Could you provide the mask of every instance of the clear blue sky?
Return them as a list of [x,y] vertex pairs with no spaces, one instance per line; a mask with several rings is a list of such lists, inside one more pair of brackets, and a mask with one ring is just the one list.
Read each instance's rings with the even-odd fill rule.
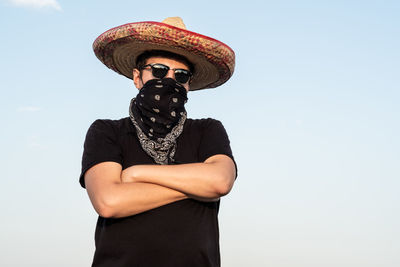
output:
[[117,119],[128,116],[129,100],[137,93],[131,81],[109,70],[94,56],[91,46],[96,37],[109,28],[129,22],[149,20],[160,21],[169,16],[181,16],[188,29],[223,41],[235,50],[237,58],[234,76],[224,85],[216,89],[190,93],[187,109],[191,118],[213,117],[221,120],[228,131],[240,173],[233,191],[223,199],[220,214],[221,248],[223,266],[323,267],[396,267],[400,266],[400,52],[400,1],[122,1],[0,0],[0,7],[0,69],[1,155],[0,206],[1,210],[0,235],[0,266],[89,266],[94,252],[94,230],[97,217],[84,190],[78,183],[83,141],[89,125],[97,118]]

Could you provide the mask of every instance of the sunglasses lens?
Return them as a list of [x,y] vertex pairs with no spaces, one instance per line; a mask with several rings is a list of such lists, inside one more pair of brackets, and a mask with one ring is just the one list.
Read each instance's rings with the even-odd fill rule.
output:
[[175,72],[175,78],[177,82],[183,84],[187,83],[191,76],[189,72],[185,70],[181,69],[176,69]]
[[[165,77],[170,69],[168,66],[161,64],[155,63],[157,64],[150,64],[145,66],[144,68],[149,67],[151,67],[152,73],[152,75],[156,78],[161,79]],[[190,71],[183,69],[174,69],[174,73],[175,79],[178,83],[184,84],[188,82],[192,75],[191,75]]]
[[156,65],[152,65],[152,73],[154,77],[160,79],[164,78],[167,74],[169,69],[168,67],[160,64],[154,64]]

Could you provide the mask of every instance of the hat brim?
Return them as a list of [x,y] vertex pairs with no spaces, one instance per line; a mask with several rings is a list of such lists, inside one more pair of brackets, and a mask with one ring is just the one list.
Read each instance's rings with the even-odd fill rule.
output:
[[209,37],[163,23],[149,21],[147,22],[128,23],[111,29],[105,32],[98,37],[93,44],[94,51],[98,59],[111,69],[131,79],[133,74],[133,70],[136,66],[137,57],[146,51],[153,50],[163,50],[175,53],[185,57],[194,65],[194,73],[190,87],[190,90],[196,90],[216,87],[226,82],[233,74],[235,63],[235,55],[232,49],[224,43]]

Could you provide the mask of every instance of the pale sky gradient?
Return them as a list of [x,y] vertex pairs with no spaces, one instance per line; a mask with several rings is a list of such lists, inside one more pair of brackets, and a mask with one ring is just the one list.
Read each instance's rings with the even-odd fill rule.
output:
[[237,58],[234,76],[221,88],[190,93],[187,109],[191,118],[213,117],[221,120],[228,132],[240,174],[232,192],[222,200],[220,213],[221,255],[224,267],[261,266],[284,267],[400,267],[400,104],[400,1],[390,1],[124,1],[2,0],[0,4],[0,45],[2,53],[0,62],[1,162],[2,177],[0,184],[0,266],[80,267],[89,266],[93,257],[96,216],[85,191],[78,182],[84,138],[89,125],[98,118],[117,119],[128,116],[129,101],[137,93],[132,82],[108,69],[94,56],[91,46],[97,36],[112,27],[130,22],[150,20],[160,21],[169,16],[181,16],[188,29],[223,41],[235,50]]

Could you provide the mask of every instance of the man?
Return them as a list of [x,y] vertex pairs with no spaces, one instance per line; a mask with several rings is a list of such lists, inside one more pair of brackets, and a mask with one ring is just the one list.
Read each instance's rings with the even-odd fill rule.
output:
[[97,57],[110,68],[132,79],[139,92],[132,100],[129,109],[130,116],[119,120],[96,120],[89,129],[85,141],[80,182],[87,191],[93,206],[99,215],[95,235],[96,249],[92,266],[220,266],[218,220],[219,199],[231,191],[236,175],[236,169],[226,132],[219,121],[212,119],[193,120],[186,118],[185,105],[188,91],[215,87],[227,81],[233,73],[234,63],[234,53],[228,46],[214,39],[188,31],[180,18],[169,18],[161,22],[143,22],[127,24],[112,29],[99,36],[93,44]]

